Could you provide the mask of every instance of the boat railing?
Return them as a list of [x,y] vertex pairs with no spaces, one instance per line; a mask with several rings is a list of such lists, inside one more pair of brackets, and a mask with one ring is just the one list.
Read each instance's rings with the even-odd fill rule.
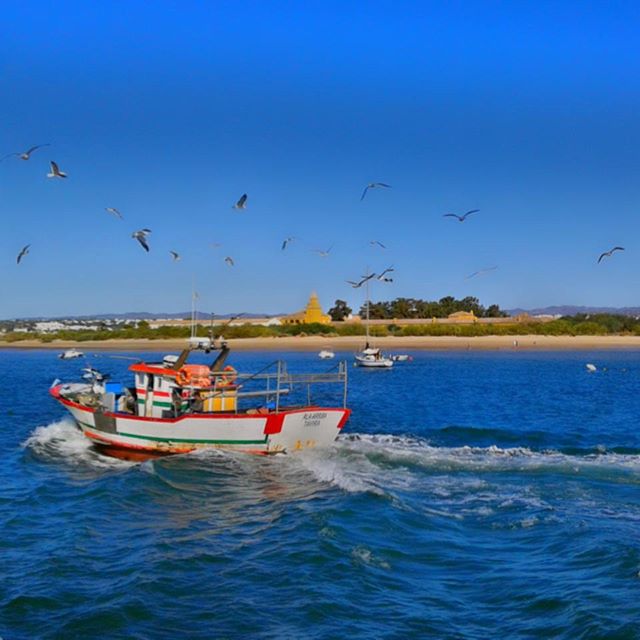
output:
[[[233,373],[233,384],[222,387],[215,383],[217,378],[229,377],[229,370],[215,371],[210,372],[213,383],[210,387],[194,386],[189,385],[182,387],[208,393],[213,397],[219,396],[224,397],[232,392],[237,399],[248,398],[265,397],[268,402],[275,402],[275,411],[279,410],[281,397],[291,395],[302,388],[306,388],[306,401],[309,406],[312,402],[312,387],[316,385],[329,384],[342,384],[342,403],[345,408],[347,403],[348,369],[346,361],[339,362],[327,371],[310,373],[290,373],[285,362],[278,360],[270,363],[256,373]],[[251,389],[251,382],[262,383],[262,389]],[[236,403],[236,413],[238,408]]]

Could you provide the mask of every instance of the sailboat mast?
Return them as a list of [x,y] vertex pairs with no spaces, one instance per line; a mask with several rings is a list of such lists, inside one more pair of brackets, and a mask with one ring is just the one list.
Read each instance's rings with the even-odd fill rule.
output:
[[[369,336],[369,332],[370,310],[370,305],[369,280],[367,280],[366,285],[366,338],[367,346],[368,348]],[[368,277],[369,273],[369,269],[367,266],[366,274]]]

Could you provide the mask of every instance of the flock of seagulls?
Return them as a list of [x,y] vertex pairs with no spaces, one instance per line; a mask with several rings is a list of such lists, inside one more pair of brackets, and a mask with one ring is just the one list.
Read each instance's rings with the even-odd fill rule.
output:
[[[379,274],[372,273],[362,277],[358,280],[347,280],[346,282],[355,288],[359,288],[375,277],[380,281],[390,283],[394,280],[386,274],[394,271],[394,267],[389,267]],[[52,145],[47,143],[35,145],[23,151],[9,153],[0,158],[0,162],[12,157],[27,161],[31,158],[32,154],[38,150]],[[132,233],[131,237],[137,241],[145,252],[150,252],[148,236],[152,231],[147,228],[142,228]],[[59,165],[54,161],[50,160],[50,172],[46,174],[49,179],[66,179],[69,175],[60,169]],[[382,182],[371,182],[366,185],[359,200],[364,200],[370,190],[379,189],[390,189],[392,185]],[[464,223],[470,215],[479,213],[480,209],[471,209],[462,214],[452,213],[443,214],[443,217],[456,219],[460,223]],[[248,194],[244,193],[231,208],[242,211],[247,209]],[[597,260],[598,265],[605,258],[610,258],[615,252],[624,251],[624,247],[614,246],[613,248],[600,254]],[[468,275],[465,279],[471,279],[496,270],[498,266],[492,266],[474,272]],[[105,211],[116,218],[124,220],[123,214],[116,207],[105,207]],[[31,245],[27,244],[19,252],[16,259],[17,264],[20,264],[24,257],[28,255]],[[329,258],[333,245],[327,249],[311,249],[321,258]],[[386,245],[379,240],[370,240],[369,244],[385,251]],[[292,236],[284,239],[281,246],[283,252],[296,238]],[[168,251],[174,263],[180,261],[181,257],[175,250]],[[236,264],[231,256],[227,256],[223,260],[230,268]],[[209,245],[214,248],[221,246],[219,242]]]

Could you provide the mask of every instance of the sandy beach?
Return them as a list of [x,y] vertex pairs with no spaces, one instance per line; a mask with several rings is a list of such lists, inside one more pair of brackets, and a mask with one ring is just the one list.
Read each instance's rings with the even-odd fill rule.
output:
[[[438,336],[412,337],[387,337],[374,339],[372,343],[390,352],[405,350],[577,350],[602,349],[640,349],[640,336],[617,335],[605,336],[550,336],[528,335],[524,336],[494,336],[468,337]],[[284,337],[233,339],[227,341],[233,350],[278,351],[317,351],[328,347],[338,351],[354,351],[363,347],[363,338],[359,336],[352,337],[348,336],[325,338],[321,336],[307,336],[303,337],[288,336]],[[0,341],[0,349],[45,349],[62,350],[75,347],[85,351],[171,351],[180,350],[185,344],[185,340],[135,340],[89,341],[84,342],[58,341],[43,343],[33,340],[8,343]]]

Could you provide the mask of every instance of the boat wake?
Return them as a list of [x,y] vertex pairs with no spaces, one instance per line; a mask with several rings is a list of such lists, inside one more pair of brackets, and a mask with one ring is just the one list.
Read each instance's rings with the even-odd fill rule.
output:
[[84,466],[103,469],[125,469],[132,466],[132,463],[105,456],[94,450],[90,441],[84,436],[71,419],[64,419],[44,426],[38,426],[21,446],[38,458],[47,461],[62,462],[74,466]]
[[407,436],[351,434],[341,437],[329,450],[304,452],[290,457],[291,464],[302,465],[320,481],[329,483],[349,492],[368,492],[383,495],[391,491],[420,485],[428,479],[447,477],[447,483],[464,484],[489,481],[492,474],[511,474],[521,478],[528,475],[556,474],[565,477],[600,479],[627,484],[640,484],[640,455],[605,451],[602,447],[573,454],[552,450],[535,451],[527,447],[471,446],[445,447],[432,445],[426,440]]

